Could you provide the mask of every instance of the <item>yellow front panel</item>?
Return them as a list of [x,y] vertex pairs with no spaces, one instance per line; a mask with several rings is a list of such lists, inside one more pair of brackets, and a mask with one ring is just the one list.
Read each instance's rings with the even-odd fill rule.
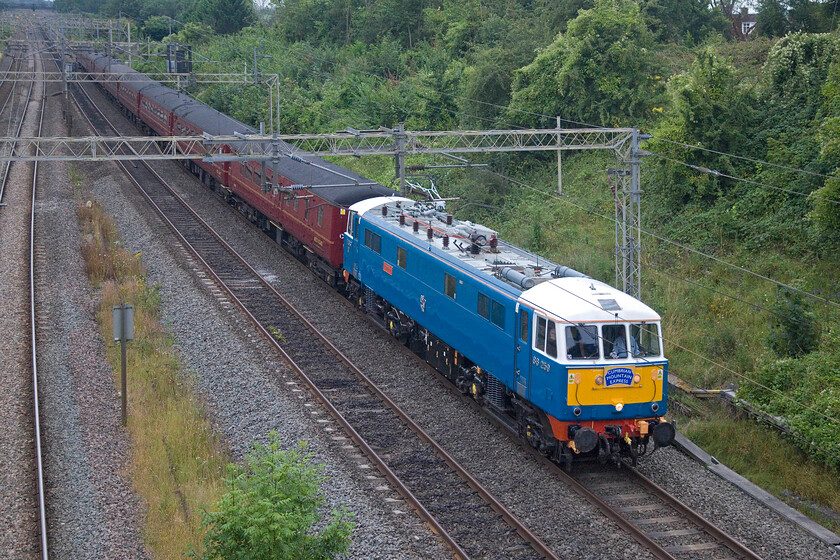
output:
[[[625,366],[640,377],[640,381],[629,385],[619,384],[606,387],[604,381],[605,371],[613,367],[577,368],[568,370],[568,381],[567,406],[613,405],[620,403],[627,404],[658,401],[662,399],[664,375],[662,366],[656,365],[634,366]],[[596,379],[600,376],[602,380],[601,386],[597,384]]]

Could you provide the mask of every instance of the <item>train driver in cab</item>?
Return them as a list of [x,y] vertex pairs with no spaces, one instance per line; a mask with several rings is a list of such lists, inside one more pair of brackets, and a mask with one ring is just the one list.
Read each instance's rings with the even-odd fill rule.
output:
[[566,328],[567,359],[590,359],[598,357],[597,331],[597,327],[593,326],[570,326]]

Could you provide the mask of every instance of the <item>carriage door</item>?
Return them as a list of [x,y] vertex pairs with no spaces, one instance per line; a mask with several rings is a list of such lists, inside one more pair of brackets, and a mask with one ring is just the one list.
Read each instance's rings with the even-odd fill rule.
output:
[[517,329],[515,343],[515,359],[514,386],[516,393],[525,398],[528,398],[530,377],[531,357],[531,332],[532,318],[531,314],[527,308],[517,305],[518,309],[517,324]]
[[357,262],[358,254],[358,244],[359,218],[357,213],[353,211],[349,211],[347,231],[345,235],[345,248],[344,261],[345,267],[352,276],[358,278]]

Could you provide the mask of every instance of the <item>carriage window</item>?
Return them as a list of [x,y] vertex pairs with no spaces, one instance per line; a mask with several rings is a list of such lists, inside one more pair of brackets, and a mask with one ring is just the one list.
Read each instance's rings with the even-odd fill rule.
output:
[[661,354],[659,337],[657,324],[651,324],[639,323],[630,325],[630,333],[632,338],[631,347],[635,341],[638,348],[633,350],[637,357],[650,356],[658,356]]
[[299,199],[298,197],[294,197],[294,206],[293,204],[294,211],[297,211],[298,209],[299,203],[298,205]]
[[401,268],[406,269],[407,253],[405,249],[401,247],[397,247],[397,265]]
[[504,306],[493,299],[492,304],[492,314],[491,321],[496,325],[504,329],[505,314],[505,310]]
[[454,299],[455,299],[456,295],[456,279],[452,276],[448,274],[445,274],[445,291],[446,295]]
[[322,228],[323,224],[323,206],[319,206],[318,208],[317,215],[317,226]]
[[479,315],[486,319],[490,320],[490,299],[483,294],[479,293],[478,296],[478,301],[477,310]]
[[520,313],[520,335],[519,333],[520,340],[527,343],[528,342],[529,324],[529,319],[527,311],[523,310]]
[[568,359],[596,359],[599,357],[598,340],[598,331],[596,326],[592,325],[578,325],[576,326],[567,326],[565,330],[566,352]]
[[625,325],[604,325],[602,328],[602,337],[604,349],[604,355],[605,359],[625,359],[628,357]]
[[291,205],[293,196],[292,194],[288,194],[286,200],[286,205],[289,206]]

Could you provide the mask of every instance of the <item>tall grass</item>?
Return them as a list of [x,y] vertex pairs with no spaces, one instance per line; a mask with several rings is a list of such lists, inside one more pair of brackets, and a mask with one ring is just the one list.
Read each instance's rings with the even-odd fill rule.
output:
[[[225,490],[222,478],[228,458],[210,425],[173,348],[173,339],[162,327],[159,314],[160,298],[158,287],[146,284],[144,270],[138,255],[132,255],[120,245],[114,224],[98,203],[81,195],[78,216],[84,234],[82,252],[90,279],[99,290],[100,302],[97,315],[105,340],[110,340],[112,331],[112,306],[126,303],[134,305],[134,341],[129,343],[127,362],[129,415],[128,422],[131,444],[131,477],[134,488],[145,504],[144,540],[158,558],[177,558],[187,549],[199,551],[201,539],[199,507],[216,502]],[[108,345],[107,356],[113,366],[115,384],[119,384],[120,354],[118,345]]]
[[840,516],[827,516],[813,505],[815,504],[840,512],[840,481],[831,470],[810,460],[806,454],[775,431],[763,425],[733,417],[727,410],[713,405],[714,413],[703,418],[681,419],[680,428],[684,434],[721,462],[766,490],[774,494],[835,532],[840,532]]

